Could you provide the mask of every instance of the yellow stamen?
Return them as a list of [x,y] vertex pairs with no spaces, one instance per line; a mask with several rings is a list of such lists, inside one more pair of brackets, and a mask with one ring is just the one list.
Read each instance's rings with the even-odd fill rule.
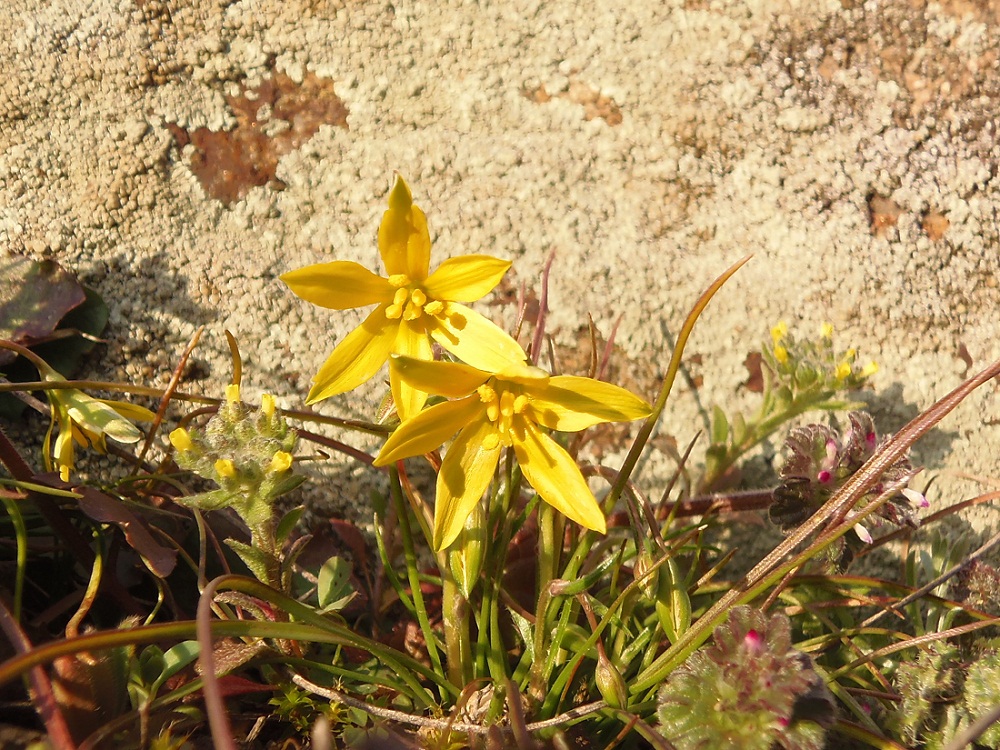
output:
[[439,300],[433,300],[424,305],[424,310],[428,315],[436,316],[444,310],[445,304]]
[[507,418],[511,417],[514,413],[514,401],[515,399],[514,394],[509,391],[504,391],[500,399],[500,412]]
[[423,306],[427,301],[427,296],[425,292],[418,288],[411,291],[410,297],[414,304],[419,306]]
[[408,276],[404,274],[393,274],[388,277],[388,281],[391,286],[397,288],[397,289],[408,286],[411,282]]

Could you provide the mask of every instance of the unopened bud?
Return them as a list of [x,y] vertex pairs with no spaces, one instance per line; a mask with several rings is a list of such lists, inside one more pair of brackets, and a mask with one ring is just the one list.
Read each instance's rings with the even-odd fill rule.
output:
[[595,681],[601,695],[611,708],[624,709],[628,702],[628,692],[624,679],[618,670],[604,654],[599,651],[598,663],[595,673]]

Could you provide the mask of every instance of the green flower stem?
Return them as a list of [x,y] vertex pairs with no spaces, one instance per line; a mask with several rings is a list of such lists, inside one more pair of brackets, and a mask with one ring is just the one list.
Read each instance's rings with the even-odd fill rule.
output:
[[[519,522],[518,516],[512,517],[513,499],[519,496],[522,476],[512,451],[507,450],[503,467],[503,475],[507,480],[499,484],[491,497],[498,502],[491,502],[490,506],[493,510],[488,528],[498,528],[500,532],[497,537],[488,532],[486,558],[491,567],[484,579],[483,598],[480,618],[479,651],[485,655],[487,669],[476,673],[478,677],[488,674],[496,685],[508,685],[510,680],[510,670],[500,624],[502,581],[508,551]],[[504,709],[504,690],[496,690],[486,715],[486,721],[497,721]]]
[[[390,469],[390,491],[393,501],[403,542],[407,573],[417,619],[424,637],[429,657],[436,673],[440,675],[445,674],[442,664],[436,637],[430,625],[420,586],[419,573],[419,565],[417,560],[409,521],[408,508],[404,500],[398,470],[393,465]],[[461,653],[460,641],[453,642],[460,634],[456,632],[450,632],[449,618],[445,616],[446,649],[450,658],[452,645],[456,648],[456,655]],[[456,675],[460,677],[464,671],[461,661],[453,663],[449,658],[448,670],[450,679],[453,685],[459,688],[466,683],[453,679]],[[440,567],[444,575],[450,578],[447,564]],[[466,608],[465,616],[466,620],[465,627],[468,628]],[[440,692],[442,700],[446,693]],[[449,605],[444,603],[446,610]]]
[[12,615],[15,622],[20,623],[24,583],[27,564],[28,536],[24,520],[17,502],[7,498],[3,498],[3,503],[14,527],[16,543],[16,570],[15,577]]
[[[549,584],[557,575],[559,560],[559,550],[561,538],[556,536],[557,532],[556,513],[554,509],[547,504],[541,504],[537,511],[538,533],[537,564],[538,590],[542,591],[548,588]],[[535,627],[545,630],[545,623],[540,621]]]
[[448,567],[444,565],[441,569],[443,582],[442,589],[442,613],[448,678],[456,686],[462,687],[472,682],[474,666],[472,656],[470,622],[470,607],[468,601],[461,592]]
[[532,702],[540,705],[545,698],[547,677],[546,664],[550,655],[546,653],[546,641],[545,637],[546,629],[543,624],[552,598],[550,588],[547,587],[539,591],[534,628],[534,659],[528,674],[527,695]]
[[609,493],[608,502],[615,503],[621,495],[638,462],[658,420],[664,409],[674,381],[679,370],[684,349],[698,318],[713,297],[722,287],[752,256],[748,255],[735,263],[715,280],[698,299],[685,320],[678,335],[661,388],[651,414],[642,425],[636,438],[628,453],[616,480]]
[[846,401],[829,401],[835,391],[823,390],[816,392],[809,391],[796,395],[785,409],[767,415],[773,405],[766,400],[752,422],[747,422],[747,437],[738,445],[729,446],[724,456],[712,462],[710,468],[706,467],[706,472],[699,485],[699,492],[710,492],[716,483],[737,460],[779,429],[785,423],[811,410],[850,408],[855,403]]

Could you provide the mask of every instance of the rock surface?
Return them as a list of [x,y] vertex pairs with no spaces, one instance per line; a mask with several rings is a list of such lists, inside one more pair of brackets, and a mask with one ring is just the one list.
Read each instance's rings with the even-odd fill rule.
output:
[[[271,391],[285,407],[299,406],[310,379],[333,345],[361,316],[311,307],[288,293],[277,276],[304,264],[342,257],[379,269],[375,237],[394,169],[406,177],[430,221],[436,259],[472,252],[493,253],[516,263],[500,298],[512,301],[521,282],[536,290],[547,255],[554,252],[550,326],[567,369],[585,369],[588,312],[606,337],[620,315],[618,379],[651,398],[686,310],[716,275],[748,252],[755,257],[709,307],[687,350],[688,380],[680,384],[661,431],[684,444],[701,428],[711,404],[750,408],[743,360],[779,318],[806,335],[829,319],[839,342],[882,364],[869,400],[883,430],[894,429],[1000,354],[998,115],[1000,111],[1000,15],[993,4],[968,0],[749,2],[702,0],[591,5],[564,1],[448,2],[332,0],[7,0],[0,13],[0,252],[53,257],[97,288],[112,308],[108,345],[91,366],[103,376],[163,385],[198,325],[208,326],[187,388],[219,393],[229,374],[226,328],[242,343],[246,392]],[[941,474],[929,496],[937,508],[976,494],[1000,476],[1000,386],[983,387],[917,449],[913,458],[930,469],[915,485]],[[327,466],[332,482],[311,491],[317,507],[368,519],[367,472],[348,461]],[[380,382],[320,406],[325,413],[371,418],[381,396]],[[670,471],[669,460],[653,451],[643,478],[654,489]],[[513,303],[479,307],[511,325]]]

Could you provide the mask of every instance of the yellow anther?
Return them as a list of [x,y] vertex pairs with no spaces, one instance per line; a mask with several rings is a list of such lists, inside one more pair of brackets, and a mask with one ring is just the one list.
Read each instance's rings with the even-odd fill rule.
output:
[[497,397],[495,390],[489,384],[484,384],[477,387],[477,392],[482,402],[488,404],[496,401]]
[[229,459],[217,459],[214,464],[214,468],[218,475],[226,479],[230,479],[236,476],[236,467],[233,461]]
[[498,403],[495,401],[491,401],[493,402],[488,403],[486,411],[488,419],[492,422],[497,422],[500,415],[500,409]]
[[275,414],[276,404],[274,397],[270,394],[265,393],[261,397],[261,410],[265,417],[269,419]]
[[788,354],[787,350],[784,346],[778,345],[774,345],[774,355],[776,360],[781,364],[787,363],[788,359]]
[[442,312],[445,308],[445,304],[439,300],[432,300],[424,305],[424,311],[430,315],[435,316]]
[[392,304],[387,307],[385,312],[387,319],[393,320],[401,318],[402,313],[402,307],[396,304]]
[[393,299],[393,304],[396,305],[401,306],[406,302],[409,297],[409,292],[406,288],[401,288],[396,290]]
[[820,336],[825,339],[831,338],[833,334],[834,328],[832,324],[828,322],[823,322],[820,327]]
[[405,274],[393,274],[388,277],[388,281],[391,286],[398,289],[407,286],[411,283],[409,277]]
[[177,428],[169,434],[169,438],[170,442],[177,451],[184,452],[190,450],[193,446],[193,444],[189,433],[183,428]]
[[240,390],[240,386],[237,384],[228,384],[225,389],[225,398],[228,403],[237,403],[241,401]]
[[423,306],[427,301],[427,296],[425,292],[418,288],[411,291],[410,297],[414,304],[419,306]]
[[282,473],[286,471],[291,467],[293,459],[292,455],[290,453],[283,451],[278,451],[273,456],[268,467],[268,471],[272,473]]
[[509,391],[504,391],[500,398],[500,412],[507,418],[511,417],[514,413],[514,404],[515,398],[514,394]]
[[408,321],[413,321],[420,317],[422,313],[422,309],[411,301],[407,305],[403,314],[404,319]]
[[529,401],[528,397],[524,394],[519,394],[516,398],[514,402],[514,414],[522,414],[526,410]]

